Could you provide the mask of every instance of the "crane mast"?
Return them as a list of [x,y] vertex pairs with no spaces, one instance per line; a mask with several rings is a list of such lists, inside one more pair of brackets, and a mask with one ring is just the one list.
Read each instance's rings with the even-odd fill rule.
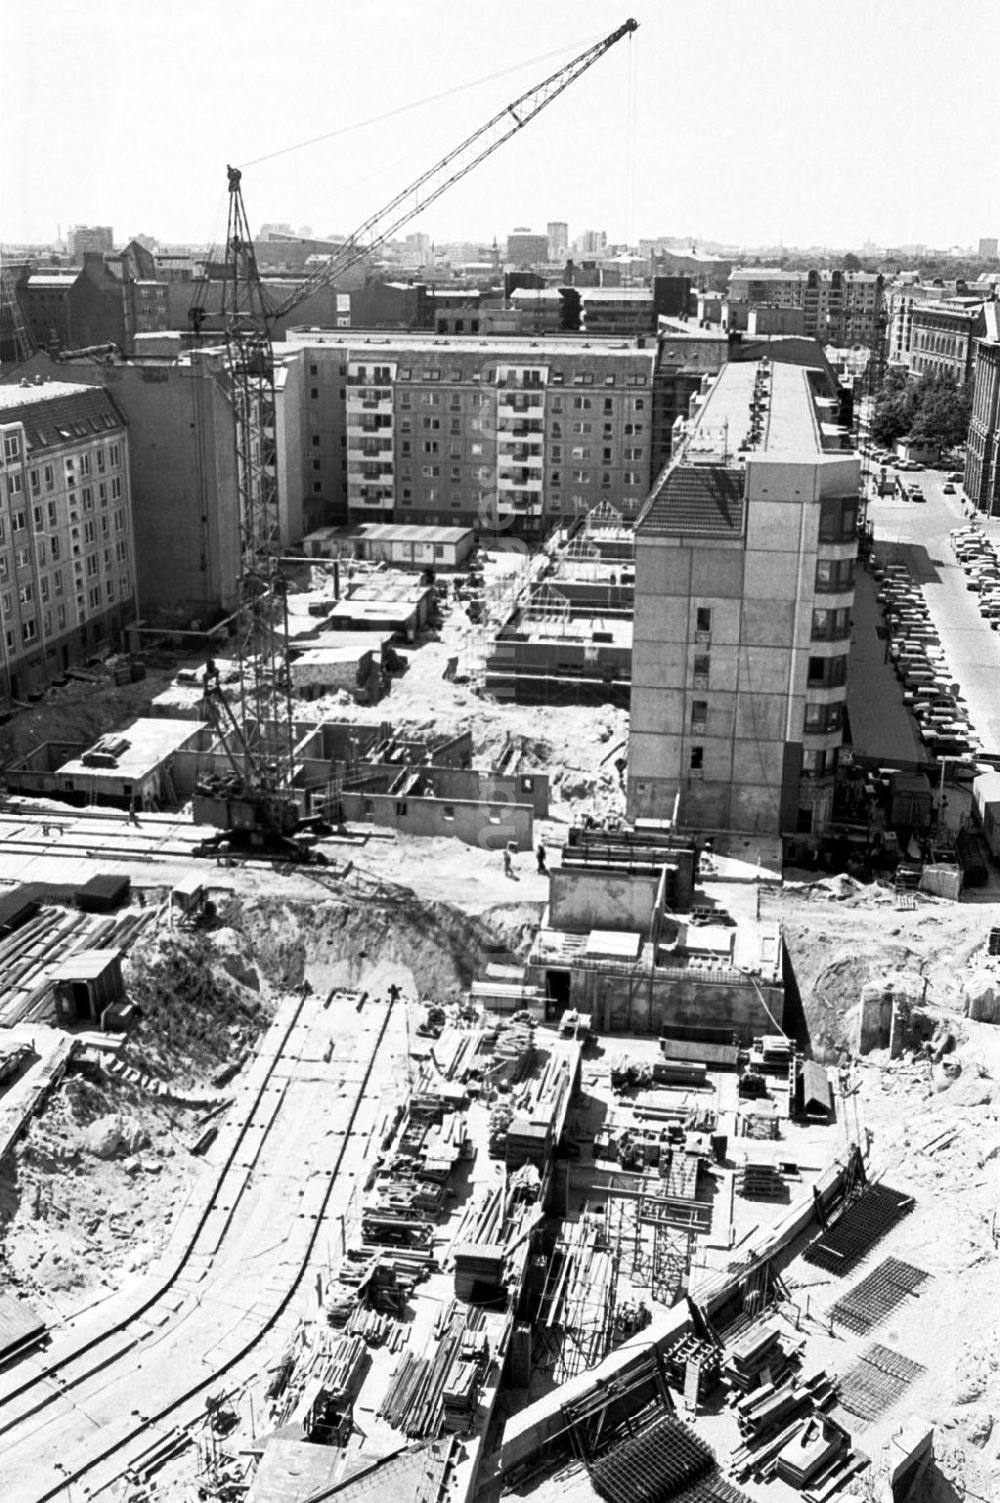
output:
[[277,466],[275,376],[274,357],[255,252],[242,197],[240,170],[228,167],[229,198],[223,303],[227,369],[234,417],[240,546],[238,646],[243,763],[246,778],[275,789],[286,789],[291,779],[292,692],[286,662],[287,618],[283,576],[278,562],[280,529]]
[[[514,100],[358,227],[333,258],[275,306],[264,292],[243,199],[241,170],[228,166],[228,213],[222,304],[226,374],[234,420],[240,563],[238,586],[238,710],[234,713],[223,697],[217,672],[210,661],[205,676],[205,705],[233,774],[198,790],[194,815],[257,846],[271,846],[302,857],[309,848],[295,839],[298,815],[291,795],[294,729],[287,651],[287,604],[280,562],[281,527],[277,467],[275,366],[272,332],[277,321],[366,256],[513,137],[620,40],[636,31],[638,23],[632,19]],[[199,307],[193,320],[196,332],[203,327],[204,310]]]

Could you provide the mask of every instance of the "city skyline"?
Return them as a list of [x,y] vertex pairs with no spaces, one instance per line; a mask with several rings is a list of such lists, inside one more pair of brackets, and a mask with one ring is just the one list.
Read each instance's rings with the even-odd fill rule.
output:
[[[84,9],[55,0],[41,13],[8,11],[0,234],[7,242],[48,242],[70,224],[112,223],[119,242],[142,231],[169,241],[215,243],[225,234],[225,163],[241,164],[251,222],[310,223],[319,234],[347,232],[508,101],[633,15],[640,25],[518,136],[408,227],[442,240],[502,238],[516,226],[567,220],[572,232],[603,227],[614,244],[665,233],[744,245],[972,245],[996,231],[1000,204],[981,188],[980,147],[994,127],[990,67],[1000,36],[1000,16],[986,0],[957,0],[947,18],[969,45],[935,50],[932,98],[915,84],[926,70],[926,37],[942,28],[939,7],[848,1],[834,12],[773,0],[763,9],[712,0],[700,9],[698,30],[681,33],[669,8],[642,0],[581,0],[538,8],[514,0],[493,32],[452,0],[428,10],[407,0],[374,0],[355,11],[290,1],[277,27],[272,7],[250,0],[235,33],[223,6],[153,1],[127,20],[109,3]],[[33,86],[44,55],[47,81],[41,106]],[[81,89],[102,107],[80,114]]]

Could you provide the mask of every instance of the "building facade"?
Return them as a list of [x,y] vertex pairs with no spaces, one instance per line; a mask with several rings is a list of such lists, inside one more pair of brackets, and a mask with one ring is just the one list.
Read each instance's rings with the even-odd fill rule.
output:
[[823,419],[834,400],[825,372],[764,360],[727,365],[712,387],[675,458],[660,476],[637,523],[631,717],[627,783],[629,817],[678,819],[683,828],[753,831],[775,835],[819,831],[829,818],[842,733],[853,601],[860,461],[831,447],[840,441]]
[[911,337],[908,361],[911,371],[916,375],[928,374],[948,377],[958,385],[964,385],[972,375],[976,340],[986,331],[982,304],[979,300],[957,299],[915,305],[911,315]]
[[23,701],[96,653],[123,645],[123,633],[135,617],[135,566],[131,508],[128,428],[119,408],[105,391],[61,381],[38,385],[0,386],[0,669],[0,688],[8,701]]
[[553,221],[547,223],[548,257],[550,261],[557,262],[564,261],[568,253],[569,242],[567,222]]
[[984,306],[984,333],[976,342],[972,414],[968,434],[964,490],[979,513],[990,516],[1000,516],[1000,303],[990,302]]
[[587,512],[606,499],[626,516],[635,516],[650,487],[654,424],[655,343],[564,339],[384,337],[307,329],[292,331],[289,344],[300,343],[305,363],[302,442],[309,527],[345,520],[415,522],[511,532],[530,539]]
[[531,266],[548,262],[549,242],[547,235],[537,234],[525,230],[512,232],[507,239],[507,262],[515,266]]
[[730,303],[752,309],[759,306],[775,309],[798,309],[802,311],[802,334],[840,346],[858,344],[873,345],[879,336],[884,280],[881,274],[838,270],[791,270],[780,268],[733,268],[729,277],[728,290]]
[[108,226],[71,226],[67,233],[67,252],[71,260],[81,260],[86,253],[96,253],[102,255],[113,250],[113,229]]

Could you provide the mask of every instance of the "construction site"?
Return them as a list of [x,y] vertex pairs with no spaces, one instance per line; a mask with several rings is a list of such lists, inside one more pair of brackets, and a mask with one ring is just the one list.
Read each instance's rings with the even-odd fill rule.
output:
[[[930,785],[852,766],[866,858],[835,863],[810,831],[700,828],[676,795],[670,817],[626,817],[637,553],[631,517],[605,499],[527,546],[512,527],[522,497],[490,528],[376,522],[387,480],[371,436],[372,522],[286,538],[277,477],[274,328],[293,311],[264,298],[237,168],[227,169],[226,303],[200,312],[192,334],[214,350],[232,422],[239,599],[221,624],[136,638],[130,652],[65,676],[0,727],[4,785],[0,819],[0,1492],[3,1503],[362,1503],[499,1503],[503,1499],[668,1503],[989,1503],[999,1496],[1000,883],[988,862],[973,892],[944,840],[949,821],[969,823],[976,793],[942,762],[933,850]],[[305,287],[327,285],[392,233],[501,144],[637,26],[631,21],[516,101],[358,230]],[[510,459],[531,491],[530,379],[517,375]],[[853,499],[828,540],[852,572],[858,527]],[[691,488],[681,497],[691,537],[716,501]],[[744,371],[759,438],[770,379]],[[693,607],[700,658],[708,658],[711,608]],[[830,645],[851,632],[834,609],[818,609]],[[376,383],[360,395],[375,434],[383,400]],[[838,699],[814,730],[841,743]],[[709,517],[728,545],[737,503]],[[814,670],[833,696],[832,648]],[[899,861],[872,869],[891,834]]]

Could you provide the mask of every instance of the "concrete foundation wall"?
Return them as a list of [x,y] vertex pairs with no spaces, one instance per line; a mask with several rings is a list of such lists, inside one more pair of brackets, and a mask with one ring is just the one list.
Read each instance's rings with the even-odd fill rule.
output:
[[581,871],[576,868],[557,868],[552,871],[550,881],[550,925],[554,928],[571,932],[588,932],[593,929],[624,930],[641,933],[644,939],[649,938],[659,879],[659,874],[633,875]]
[[[592,1015],[594,1032],[657,1034],[665,1024],[731,1029],[739,1034],[741,1043],[748,1045],[754,1037],[774,1032],[783,1025],[784,991],[778,984],[756,988],[741,979],[738,972],[727,970],[716,976],[658,970],[651,977],[647,966],[628,968],[570,966],[570,1006]],[[544,968],[531,967],[528,979],[541,986],[545,986]]]

